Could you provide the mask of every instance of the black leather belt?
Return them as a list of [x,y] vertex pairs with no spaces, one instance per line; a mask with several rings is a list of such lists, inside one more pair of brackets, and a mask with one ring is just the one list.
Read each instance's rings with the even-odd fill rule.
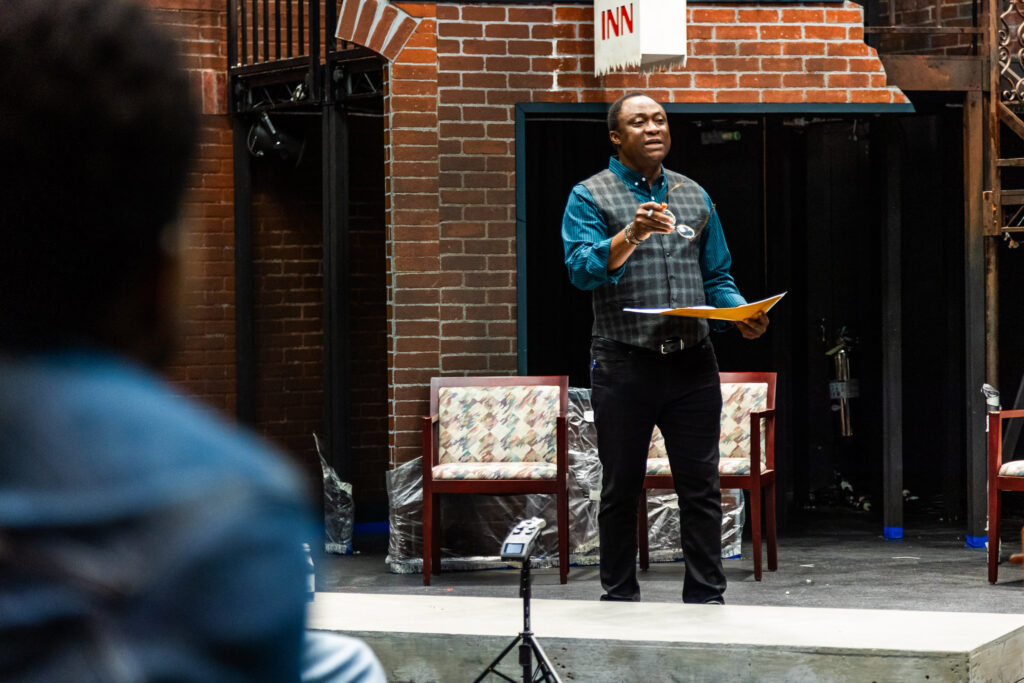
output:
[[699,348],[708,343],[708,338],[706,337],[695,343],[688,345],[680,338],[671,338],[660,342],[657,349],[653,349],[646,347],[641,347],[601,337],[594,338],[601,343],[615,348],[621,353],[660,356],[673,354],[685,350],[687,351]]

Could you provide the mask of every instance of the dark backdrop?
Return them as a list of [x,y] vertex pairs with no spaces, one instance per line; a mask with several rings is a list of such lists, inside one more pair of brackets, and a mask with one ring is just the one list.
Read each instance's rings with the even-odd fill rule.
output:
[[[781,488],[789,509],[808,510],[812,492],[828,489],[839,475],[875,504],[872,514],[880,513],[882,482],[882,287],[882,231],[887,224],[886,192],[898,187],[902,236],[904,443],[905,488],[931,504],[929,514],[954,517],[963,513],[963,210],[961,109],[945,100],[920,100],[917,114],[895,116],[669,115],[674,145],[664,165],[699,181],[715,201],[732,255],[734,279],[748,301],[786,290],[790,292],[771,313],[772,326],[763,339],[748,343],[734,331],[712,335],[722,370],[773,370],[779,372],[777,454]],[[529,374],[569,374],[572,386],[589,386],[590,295],[568,284],[559,231],[565,202],[574,183],[605,167],[611,149],[603,116],[527,115],[525,127],[525,205],[518,210],[526,225],[526,367]],[[826,353],[843,327],[854,342],[851,358],[852,375],[860,381],[861,395],[852,401],[853,436],[841,437],[827,389],[834,369]]]

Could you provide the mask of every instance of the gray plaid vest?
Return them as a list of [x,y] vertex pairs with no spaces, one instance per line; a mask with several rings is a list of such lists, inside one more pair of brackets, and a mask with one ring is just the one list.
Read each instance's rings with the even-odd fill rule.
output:
[[[593,291],[593,335],[658,351],[661,342],[667,339],[680,338],[688,348],[708,336],[708,323],[702,319],[623,312],[622,308],[672,308],[705,304],[703,281],[699,263],[701,237],[692,242],[674,233],[665,235],[653,234],[636,248],[626,263],[624,273],[617,283],[604,284]],[[633,220],[639,202],[628,186],[611,171],[606,169],[583,181],[603,215],[609,236],[621,230]],[[685,181],[668,195],[669,208],[678,220],[696,229],[706,221],[708,210],[703,191],[695,182],[677,173],[664,169],[668,188]]]

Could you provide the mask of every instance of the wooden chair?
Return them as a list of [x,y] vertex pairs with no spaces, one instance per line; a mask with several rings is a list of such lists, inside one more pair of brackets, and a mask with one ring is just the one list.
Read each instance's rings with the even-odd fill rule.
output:
[[[993,584],[997,582],[999,550],[999,532],[1001,517],[1001,493],[1005,491],[1024,491],[1024,460],[1003,461],[1002,442],[1002,420],[1024,417],[1024,410],[1003,410],[988,412],[988,581]],[[1022,530],[1022,543],[1024,543],[1024,530]]]
[[423,475],[423,585],[430,585],[431,574],[440,574],[440,502],[438,496],[442,494],[519,494],[546,493],[556,495],[560,583],[566,583],[569,563],[568,543],[567,438],[568,380],[567,376],[514,376],[510,377],[432,377],[430,393],[430,415],[422,419]]
[[[762,579],[762,529],[761,504],[764,497],[769,572],[777,570],[776,503],[774,456],[775,406],[776,372],[721,372],[723,402],[720,444],[720,488],[725,489],[743,489],[749,492],[755,581]],[[649,566],[646,489],[673,489],[674,485],[663,438],[655,427],[647,464],[647,471],[638,511],[638,540],[641,570],[647,570]]]
[[[1009,561],[1012,564],[1024,565],[1024,552],[1012,554]],[[1021,540],[1022,548],[1024,548],[1024,525],[1021,528]]]

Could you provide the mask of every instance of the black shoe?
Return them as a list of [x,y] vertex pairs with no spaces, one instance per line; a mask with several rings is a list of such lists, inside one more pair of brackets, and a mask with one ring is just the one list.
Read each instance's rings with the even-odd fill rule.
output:
[[716,597],[710,597],[700,601],[696,600],[689,600],[683,599],[683,604],[704,604],[725,605],[724,598],[725,597],[720,596]]
[[640,601],[641,599],[639,594],[632,596],[615,596],[607,594],[602,594],[599,599],[601,601],[624,601],[622,602],[631,601]]

